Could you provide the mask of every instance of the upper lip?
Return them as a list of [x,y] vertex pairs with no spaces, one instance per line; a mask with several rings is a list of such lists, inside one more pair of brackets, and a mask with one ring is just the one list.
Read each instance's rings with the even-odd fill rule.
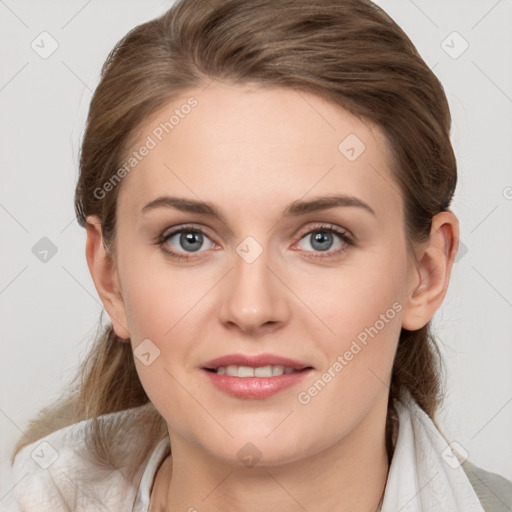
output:
[[271,365],[280,365],[291,368],[295,370],[301,370],[307,368],[311,368],[311,366],[302,362],[288,358],[272,354],[260,354],[256,355],[236,354],[229,354],[210,360],[204,364],[204,369],[217,369],[220,367],[226,367],[232,365],[236,366],[261,367]]

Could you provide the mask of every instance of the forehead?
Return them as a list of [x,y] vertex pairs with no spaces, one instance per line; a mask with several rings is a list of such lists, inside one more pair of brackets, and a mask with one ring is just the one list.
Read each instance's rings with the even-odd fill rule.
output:
[[213,82],[204,89],[191,89],[160,109],[142,123],[124,163],[131,161],[120,191],[119,208],[124,204],[139,212],[149,201],[165,194],[212,201],[237,211],[251,205],[270,210],[301,197],[337,192],[359,196],[377,210],[389,210],[391,200],[399,207],[401,200],[389,166],[390,154],[386,139],[378,127],[364,122],[340,107],[315,95],[284,88],[267,88],[254,84],[239,85]]

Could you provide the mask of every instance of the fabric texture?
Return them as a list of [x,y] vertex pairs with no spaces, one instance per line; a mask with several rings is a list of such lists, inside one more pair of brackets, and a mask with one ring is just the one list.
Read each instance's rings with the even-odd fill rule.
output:
[[[151,487],[159,465],[170,452],[168,435],[162,438],[150,452],[141,456],[138,440],[144,439],[148,405],[108,415],[120,426],[113,447],[123,458],[123,467],[114,471],[98,467],[84,455],[84,437],[89,420],[75,424],[55,432],[36,442],[23,448],[18,454],[13,465],[13,481],[15,485],[0,502],[0,512],[62,512],[74,511],[95,512],[106,510],[113,512],[148,512]],[[408,394],[396,404],[400,426],[383,499],[382,512],[494,512],[510,512],[512,508],[512,482],[499,475],[487,471],[462,458],[460,453],[450,447],[430,419]],[[127,415],[131,419],[129,428],[121,430]]]

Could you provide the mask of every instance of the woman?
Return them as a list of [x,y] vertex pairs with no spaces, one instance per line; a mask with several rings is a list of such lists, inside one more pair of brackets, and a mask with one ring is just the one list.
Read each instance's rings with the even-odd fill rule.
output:
[[402,30],[380,9],[366,0],[281,1],[181,0],[163,16],[133,29],[110,53],[93,97],[82,146],[75,200],[77,218],[87,233],[86,254],[91,276],[112,323],[99,336],[84,364],[75,391],[44,412],[16,449],[15,482],[24,477],[12,493],[12,510],[212,511],[217,510],[456,511],[509,510],[512,503],[512,483],[471,464],[456,446],[449,446],[434,419],[441,398],[440,357],[429,324],[444,299],[458,245],[458,220],[449,208],[456,185],[456,161],[450,142],[450,114],[443,88]]

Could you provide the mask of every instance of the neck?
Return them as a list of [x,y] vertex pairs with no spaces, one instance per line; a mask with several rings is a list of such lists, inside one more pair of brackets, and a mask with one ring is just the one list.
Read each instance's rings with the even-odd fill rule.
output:
[[373,409],[351,433],[326,449],[315,454],[286,464],[261,466],[257,464],[249,468],[216,459],[196,445],[189,442],[174,432],[170,433],[172,456],[166,460],[162,471],[157,476],[161,483],[159,494],[161,498],[158,509],[169,512],[188,511],[214,512],[220,510],[228,512],[243,510],[247,512],[259,512],[263,510],[279,510],[283,512],[375,512],[379,507],[385,488],[389,464],[385,438],[386,408],[380,407]]

